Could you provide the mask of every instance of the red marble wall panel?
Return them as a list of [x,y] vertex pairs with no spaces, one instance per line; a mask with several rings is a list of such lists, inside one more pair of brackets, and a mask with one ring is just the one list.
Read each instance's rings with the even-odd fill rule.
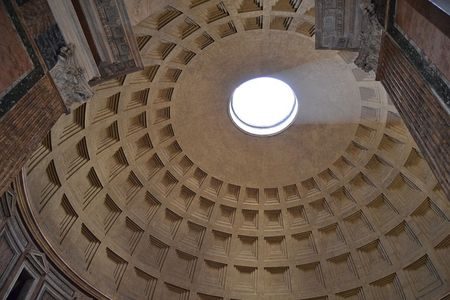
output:
[[1,35],[0,46],[0,65],[2,66],[2,70],[0,78],[0,95],[4,94],[32,70],[33,65],[24,46],[21,41],[21,40],[2,3],[0,1],[0,31]]
[[[401,31],[406,35],[408,39],[412,40],[414,44],[422,50],[428,58],[441,72],[450,81],[450,37],[446,35],[428,19],[423,16],[422,13],[417,10],[422,6],[419,1],[412,1],[412,3],[408,0],[397,0],[397,11],[395,21]],[[423,9],[427,9],[426,5]],[[450,26],[448,23],[446,26]]]

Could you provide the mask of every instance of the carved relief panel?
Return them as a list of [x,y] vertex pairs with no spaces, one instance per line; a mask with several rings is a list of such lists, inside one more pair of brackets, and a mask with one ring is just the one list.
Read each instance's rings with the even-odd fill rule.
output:
[[360,5],[361,0],[316,0],[316,49],[357,49],[360,45],[359,35],[360,35],[362,12]]

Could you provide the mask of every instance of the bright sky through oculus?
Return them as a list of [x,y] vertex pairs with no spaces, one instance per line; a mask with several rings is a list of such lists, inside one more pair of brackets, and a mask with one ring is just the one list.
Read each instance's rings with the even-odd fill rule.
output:
[[273,135],[280,132],[289,126],[294,120],[298,111],[298,102],[294,92],[285,82],[271,77],[260,77],[245,82],[235,89],[230,101],[230,115],[234,123],[245,132],[256,135]]

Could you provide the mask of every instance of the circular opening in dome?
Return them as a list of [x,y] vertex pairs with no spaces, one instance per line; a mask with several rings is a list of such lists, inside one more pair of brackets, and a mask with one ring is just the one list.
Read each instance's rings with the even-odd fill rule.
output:
[[260,77],[245,82],[235,89],[231,97],[229,107],[229,111],[232,121],[242,130],[253,135],[264,136],[278,134],[292,124],[298,112],[298,101],[294,92],[290,86],[281,80],[269,77]]

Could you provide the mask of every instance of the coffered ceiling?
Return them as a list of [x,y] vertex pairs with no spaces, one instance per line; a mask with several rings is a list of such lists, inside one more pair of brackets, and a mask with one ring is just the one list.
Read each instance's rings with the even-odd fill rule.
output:
[[[110,81],[97,87],[94,98],[60,119],[28,163],[24,183],[29,209],[34,221],[58,260],[76,277],[94,287],[100,295],[111,298],[152,299],[409,299],[441,294],[448,288],[450,231],[449,221],[450,207],[433,175],[381,85],[353,64],[354,53],[314,49],[314,1],[272,0],[217,1],[213,0],[143,2],[152,14],[143,16],[131,2],[130,9],[145,67],[143,71]],[[280,134],[270,137],[251,137],[236,128],[228,117],[228,102],[233,89],[244,81],[259,76],[270,76],[282,79],[294,89],[299,99],[299,113],[293,125]]]

